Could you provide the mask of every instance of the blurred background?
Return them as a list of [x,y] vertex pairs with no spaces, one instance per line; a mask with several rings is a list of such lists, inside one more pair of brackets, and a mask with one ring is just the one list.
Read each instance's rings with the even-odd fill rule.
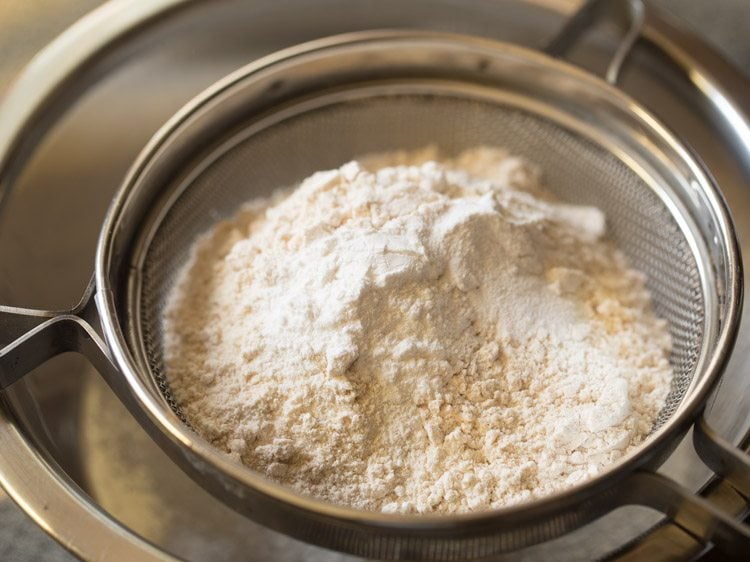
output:
[[[29,60],[52,39],[84,14],[102,4],[101,0],[0,0],[0,105],[4,93],[9,89],[14,78]],[[746,74],[750,76],[750,37],[747,33],[747,25],[750,20],[750,0],[650,0],[649,3],[668,10],[713,45]],[[51,561],[67,561],[75,559],[38,528],[0,491],[0,561],[26,560],[42,562]],[[150,0],[129,0],[134,3]]]
[[[87,12],[104,3],[100,0],[0,0],[0,95],[7,89],[14,75],[18,73],[33,55],[54,37]],[[665,9],[679,17],[722,51],[725,56],[746,73],[750,73],[750,38],[746,33],[750,17],[750,0],[650,0],[649,3]],[[145,2],[149,0],[129,0],[134,3]]]

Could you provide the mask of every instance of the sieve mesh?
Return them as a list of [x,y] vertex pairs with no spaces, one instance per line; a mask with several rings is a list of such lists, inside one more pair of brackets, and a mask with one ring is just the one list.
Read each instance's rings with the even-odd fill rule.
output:
[[161,317],[168,293],[197,236],[211,227],[216,221],[232,215],[248,199],[268,195],[278,187],[295,185],[315,171],[334,167],[363,154],[400,149],[414,149],[434,144],[450,155],[478,145],[501,146],[541,166],[546,187],[567,202],[599,206],[607,215],[609,236],[629,258],[632,265],[646,274],[656,313],[667,321],[673,338],[672,364],[674,375],[671,391],[653,429],[660,427],[678,407],[692,381],[703,338],[704,303],[699,270],[688,241],[666,205],[635,172],[609,151],[549,120],[511,106],[449,95],[401,94],[338,102],[295,115],[249,136],[238,133],[201,166],[161,218],[145,254],[142,270],[140,327],[145,354],[152,375],[170,407],[187,423],[170,392],[163,366]]

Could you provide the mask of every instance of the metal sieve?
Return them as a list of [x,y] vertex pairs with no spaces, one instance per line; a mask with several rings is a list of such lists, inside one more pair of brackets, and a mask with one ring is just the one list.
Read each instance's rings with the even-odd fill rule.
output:
[[[662,510],[688,533],[740,556],[750,545],[749,531],[655,472],[697,418],[728,357],[738,323],[741,294],[740,259],[729,214],[719,191],[693,155],[657,120],[618,89],[589,74],[549,56],[503,43],[456,35],[409,32],[365,32],[312,42],[270,56],[233,73],[193,101],[160,130],[133,166],[108,213],[98,246],[95,277],[79,307],[62,313],[0,307],[4,347],[0,352],[0,380],[3,388],[52,355],[70,350],[86,353],[141,424],[188,474],[227,504],[265,525],[318,545],[376,558],[468,559],[510,551],[559,536],[622,505],[635,503]],[[540,165],[548,188],[568,202],[596,205],[607,213],[609,234],[636,267],[647,274],[656,312],[667,320],[675,343],[671,361],[675,371],[673,388],[649,439],[638,449],[589,482],[524,505],[460,516],[412,516],[371,513],[335,506],[297,494],[228,459],[193,432],[182,417],[163,374],[161,316],[165,298],[196,237],[247,200],[296,183],[316,170],[329,168],[366,153],[423,147],[432,143],[448,154],[482,144],[502,146]],[[695,425],[696,448],[712,469],[729,478],[746,497],[750,495],[750,469],[746,461],[714,435],[701,420]],[[560,37],[571,37],[603,2],[592,2]],[[614,82],[625,51],[618,54],[607,78]],[[553,53],[565,48],[565,39],[552,45]]]

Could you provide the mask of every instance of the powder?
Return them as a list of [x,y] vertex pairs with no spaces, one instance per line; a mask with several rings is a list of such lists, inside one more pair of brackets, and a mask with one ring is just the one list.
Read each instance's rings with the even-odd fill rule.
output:
[[622,253],[605,239],[605,216],[596,208],[561,203],[544,190],[539,170],[499,148],[479,147],[445,160],[434,149],[377,155],[314,174],[294,190],[252,202],[199,239],[172,292],[164,318],[166,374],[176,400],[198,433],[235,459],[294,490],[339,504],[382,512],[451,513],[500,507],[539,497],[586,480],[639,444],[649,432],[669,390],[673,370],[668,362],[671,340],[665,322],[653,316],[643,274],[630,269]]

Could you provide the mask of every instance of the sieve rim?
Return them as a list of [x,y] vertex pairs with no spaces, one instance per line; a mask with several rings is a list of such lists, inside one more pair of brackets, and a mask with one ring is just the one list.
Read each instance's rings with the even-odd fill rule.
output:
[[[322,514],[339,520],[385,527],[394,526],[412,530],[449,528],[459,523],[485,523],[509,516],[526,519],[595,493],[611,488],[613,483],[659,454],[668,441],[687,429],[719,377],[728,358],[737,332],[742,293],[742,271],[735,231],[727,205],[716,183],[695,154],[658,120],[626,94],[585,70],[524,47],[472,36],[427,32],[379,31],[354,33],[327,38],[296,46],[265,57],[238,70],[197,96],[162,127],[143,150],[120,188],[106,217],[96,254],[97,303],[106,340],[139,411],[145,414],[161,434],[234,480],[272,498],[308,512]],[[710,356],[696,384],[687,391],[679,408],[666,423],[634,451],[610,465],[599,474],[584,482],[534,500],[511,506],[466,513],[446,515],[385,514],[336,505],[295,492],[217,453],[217,449],[190,432],[165,403],[153,397],[136,374],[137,366],[129,351],[129,343],[121,328],[110,272],[114,261],[113,243],[128,200],[148,166],[185,122],[199,110],[208,105],[219,95],[258,72],[295,58],[342,45],[358,45],[392,40],[429,41],[472,47],[484,52],[512,56],[567,75],[606,94],[611,102],[636,115],[675,150],[698,178],[718,219],[727,256],[727,310]]]

